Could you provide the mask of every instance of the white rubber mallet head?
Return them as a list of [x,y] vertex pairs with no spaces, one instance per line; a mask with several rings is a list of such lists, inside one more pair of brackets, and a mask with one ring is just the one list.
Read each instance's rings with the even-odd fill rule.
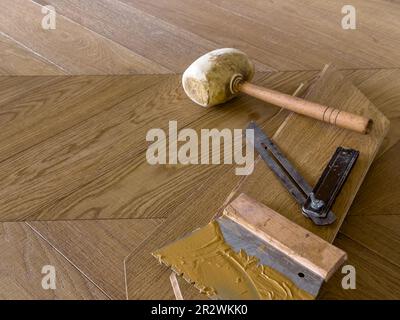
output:
[[202,56],[192,63],[184,73],[182,77],[182,82],[184,90],[188,97],[196,103],[204,107],[208,107],[224,103],[236,96],[240,92],[245,93],[264,101],[312,118],[344,128],[356,131],[364,134],[368,132],[372,124],[372,120],[368,118],[341,110],[302,99],[273,90],[257,86],[250,82],[254,74],[254,65],[249,59],[247,55],[239,50],[231,48],[225,48],[212,51]]
[[240,76],[243,81],[250,81],[254,74],[254,65],[249,59],[247,55],[239,50],[231,48],[224,48],[212,51],[202,56],[192,63],[183,74],[182,79],[183,88],[190,99],[196,103],[204,107],[209,107],[223,103],[238,95],[232,89],[232,81]]

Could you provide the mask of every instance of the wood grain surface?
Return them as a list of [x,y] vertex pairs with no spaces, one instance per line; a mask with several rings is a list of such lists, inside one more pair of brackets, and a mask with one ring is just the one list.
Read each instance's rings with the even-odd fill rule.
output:
[[36,2],[44,5],[49,4],[55,7],[58,13],[71,19],[105,37],[106,37],[136,53],[152,61],[156,61],[161,65],[171,71],[183,70],[197,57],[208,51],[209,51],[219,46],[215,43],[207,40],[193,33],[172,24],[165,22],[161,19],[155,19],[152,15],[119,1],[100,0],[94,1],[84,1],[74,0],[70,1],[60,0],[41,0]]
[[[169,279],[170,269],[160,265],[157,261],[150,253],[163,246],[176,240],[209,222],[215,214],[221,211],[227,198],[241,180],[241,177],[235,175],[233,169],[226,166],[221,166],[214,170],[212,176],[202,184],[188,197],[186,201],[175,208],[169,215],[161,226],[141,244],[134,250],[130,254],[125,260],[127,295],[128,299],[174,299],[174,295],[172,291]],[[187,291],[187,286],[182,288],[184,299],[197,298],[203,296],[191,288]],[[181,281],[180,284],[184,283],[186,281]]]
[[[173,299],[174,297],[169,281],[170,270],[156,263],[150,253],[206,224],[215,216],[222,213],[223,208],[229,203],[240,184],[247,177],[235,175],[233,168],[228,166],[217,166],[211,175],[190,194],[185,201],[176,207],[168,216],[162,225],[129,255],[125,260],[127,299]],[[287,116],[286,110],[282,110],[265,122],[265,132],[272,135],[279,127]],[[181,285],[185,299],[204,299],[203,295],[181,280]],[[298,91],[299,85],[292,90],[293,93]],[[298,94],[300,97],[303,91],[299,90]],[[150,283],[149,278],[155,279]]]
[[[165,0],[124,0],[120,1],[104,0],[88,1],[42,0],[26,1],[18,0],[4,10],[0,31],[23,46],[43,57],[47,62],[71,74],[125,73],[182,72],[195,57],[218,47],[236,47],[245,51],[255,60],[259,71],[272,70],[318,70],[322,64],[332,61],[341,68],[378,68],[399,67],[397,56],[400,41],[398,15],[400,4],[383,0],[369,1],[355,0],[352,4],[357,10],[356,30],[344,30],[341,25],[342,17],[342,7],[348,3],[343,0],[320,2],[310,0],[275,2],[269,2],[252,0],[245,3],[238,0],[199,1]],[[58,14],[57,29],[49,31],[40,29],[43,15],[40,10],[43,5],[53,5]],[[85,52],[88,59],[77,59],[80,52]],[[66,48],[73,46],[76,50],[67,51]],[[20,27],[14,28],[15,20]],[[37,70],[37,75],[45,72]],[[57,34],[64,35],[60,40]]]
[[[37,220],[83,219],[141,217],[166,217],[159,230],[136,248],[126,260],[129,298],[172,297],[169,282],[161,288],[153,283],[140,282],[153,272],[160,285],[164,283],[163,271],[147,253],[163,242],[167,243],[207,222],[218,210],[240,180],[232,171],[232,166],[192,168],[188,166],[148,167],[141,152],[122,153],[137,143],[101,148],[110,133],[115,142],[134,126],[122,125],[122,114],[114,123],[116,127],[105,132],[108,121],[96,124],[90,118],[103,119],[98,115],[127,101],[136,109],[140,102],[135,103],[136,95],[149,84],[148,94],[159,94],[151,90],[152,79],[135,79],[39,78],[26,75],[166,73],[182,72],[196,57],[212,49],[223,47],[236,47],[248,53],[259,71],[276,70],[294,70],[259,77],[259,82],[291,94],[299,83],[314,77],[323,64],[333,61],[345,74],[391,122],[389,132],[357,196],[335,244],[349,253],[350,262],[357,266],[360,290],[341,290],[339,272],[323,289],[321,298],[399,298],[398,273],[399,257],[394,251],[398,242],[399,190],[398,150],[400,113],[399,17],[400,7],[398,2],[382,0],[352,1],[357,13],[357,30],[342,30],[341,25],[343,1],[292,0],[271,2],[254,0],[244,2],[239,0],[193,1],[171,0],[81,0],[5,0],[0,2],[0,75],[24,75],[20,77],[0,77],[0,158],[1,174],[11,185],[1,184],[0,220],[32,219]],[[207,126],[243,127],[250,119],[260,119],[271,136],[287,115],[286,111],[268,108],[254,100],[240,98],[233,107],[200,114],[192,118],[197,129]],[[8,273],[0,292],[0,297],[53,298],[101,298],[98,288],[107,287],[101,281],[101,269],[95,269],[96,287],[78,280],[83,273],[66,268],[71,275],[65,288],[76,287],[78,292],[71,294],[72,290],[55,293],[43,293],[41,288],[28,284],[37,277],[20,268],[16,274]],[[23,223],[14,226],[15,237],[9,237],[1,252],[12,252],[8,259],[0,259],[1,270],[12,270],[23,251],[22,242],[32,238],[29,232],[18,232]],[[68,245],[75,243],[72,234],[64,233],[59,241],[57,232],[62,228],[53,226],[41,231],[76,262],[88,263]],[[42,5],[53,4],[57,13],[57,30],[41,29]],[[153,97],[154,104],[180,104],[184,97],[177,84],[166,88],[161,100]],[[42,237],[36,237],[35,246],[30,246],[29,254],[41,264],[51,246]],[[79,130],[93,128],[92,138],[79,145]],[[88,226],[85,221],[74,221],[75,230],[98,230],[98,225]],[[199,297],[195,291],[181,282],[185,298]],[[96,153],[96,148],[111,153],[106,160]],[[56,255],[62,265],[69,261],[69,256]],[[110,287],[115,286],[118,298],[121,286],[115,281]],[[121,239],[115,230],[108,239]],[[86,166],[74,168],[84,158]],[[161,79],[152,88],[158,87],[165,79]],[[72,183],[63,190],[63,182]],[[158,108],[149,102],[148,109]],[[140,258],[152,267],[139,263]],[[144,272],[142,278],[133,272]],[[27,282],[24,289],[18,281]],[[135,115],[135,122],[143,119]],[[144,179],[145,186],[137,185]],[[45,150],[47,157],[40,155]]]
[[400,196],[399,190],[396,186],[399,180],[399,175],[400,147],[400,143],[397,143],[386,152],[373,164],[369,173],[356,199],[357,201],[353,206],[350,215],[363,217],[368,216],[395,216],[399,214]]
[[139,55],[116,43],[95,33],[60,15],[56,19],[56,30],[46,30],[42,28],[42,20],[45,16],[41,11],[43,7],[32,1],[18,0],[3,0],[0,4],[0,31],[18,43],[22,44],[32,51],[45,58],[60,69],[69,74],[120,74],[143,73],[164,73],[169,71],[156,63]]
[[[346,30],[342,28],[343,6],[348,4],[345,0],[325,1],[306,0],[264,1],[252,0],[244,2],[239,0],[196,1],[192,0],[80,0],[3,0],[0,6],[0,34],[12,41],[17,47],[6,45],[15,55],[3,54],[4,61],[0,67],[4,74],[52,74],[57,71],[72,74],[109,74],[182,72],[195,58],[212,49],[223,47],[235,47],[248,53],[255,62],[258,71],[275,70],[317,70],[325,63],[333,62],[340,68],[400,68],[398,56],[400,41],[399,3],[385,0],[364,1],[354,0],[351,4],[356,9],[356,29]],[[45,15],[41,11],[45,5],[52,5],[57,12],[56,30],[43,30],[40,23]]]
[[396,265],[400,267],[400,255],[398,250],[392,250],[400,246],[400,219],[399,213],[400,197],[399,190],[396,186],[399,180],[398,173],[398,168],[400,152],[400,144],[397,143],[376,161],[373,164],[357,196],[348,216],[341,229],[341,233],[345,234],[349,238],[367,247],[376,254]]
[[[38,76],[0,76],[0,105],[11,104],[13,103],[13,100],[17,100],[22,98],[23,96],[30,95],[41,88],[45,87],[57,82],[58,77],[50,76],[40,76],[40,81]],[[1,115],[1,120],[3,126],[15,115],[6,115],[10,113],[4,110]]]
[[256,200],[242,193],[240,194],[224,208],[223,214],[230,219],[243,227],[259,238],[291,259],[295,261],[327,281],[338,268],[343,264],[347,257],[345,252],[332,245],[328,242],[317,236]]
[[28,223],[33,229],[50,243],[64,256],[94,283],[96,283],[107,296],[113,299],[126,299],[125,286],[124,258],[151,233],[163,221],[152,219],[136,219],[134,220],[104,220],[31,222]]
[[[99,119],[102,112],[115,107],[118,103],[134,97],[138,93],[164,79],[153,76],[144,76],[139,79],[134,79],[130,77],[108,77],[86,76],[84,77],[57,77],[53,79],[54,84],[45,83],[31,92],[11,101],[0,105],[2,111],[1,116],[3,130],[0,134],[3,141],[0,147],[0,160],[4,161],[14,155],[30,148],[34,145],[38,145],[51,138],[55,139],[65,131],[79,125],[86,120]],[[40,78],[35,79],[36,83],[47,82],[49,78]],[[45,143],[50,145],[50,140]],[[14,137],[11,142],[10,137]]]
[[383,258],[359,243],[350,239],[343,234],[339,234],[334,243],[337,246],[347,251],[349,258],[347,263],[355,267],[356,273],[356,290],[350,289],[344,290],[341,285],[343,274],[339,272],[327,283],[323,286],[320,295],[320,299],[399,299],[400,295],[400,270],[399,266],[394,264]]
[[[5,116],[13,116],[12,121],[7,121],[1,134],[4,138],[11,137],[0,146],[0,153],[4,157],[0,165],[2,169],[4,186],[0,202],[1,220],[5,221],[25,219],[36,220],[152,217],[166,217],[168,213],[210,175],[214,166],[152,166],[147,163],[145,152],[148,145],[145,141],[146,132],[153,127],[167,130],[169,119],[177,120],[179,129],[188,126],[200,132],[201,128],[243,128],[251,119],[263,123],[278,113],[279,109],[245,97],[239,98],[227,106],[211,109],[203,109],[193,104],[183,93],[178,76],[140,76],[135,77],[103,77],[79,77],[67,78],[54,86],[46,86],[44,90],[15,101],[14,105],[8,104],[3,106]],[[290,90],[297,84],[301,75],[304,81],[314,73],[276,74],[272,77],[260,76],[257,81]],[[47,126],[40,125],[44,121],[51,121]],[[45,114],[40,111],[45,107],[49,110]],[[25,129],[21,130],[21,123],[25,125]],[[143,179],[149,176],[153,179]]]
[[[389,128],[389,121],[362,93],[333,68],[329,67],[326,71],[322,72],[321,78],[316,82],[306,96],[309,100],[365,115],[372,118],[374,123],[371,132],[365,135],[342,129],[295,114],[290,114],[272,138],[284,154],[310,185],[315,185],[323,170],[337,147],[341,146],[358,150],[360,154],[354,167],[332,209],[336,216],[336,221],[332,224],[323,228],[317,226],[300,214],[298,205],[271,170],[263,163],[257,165],[253,173],[241,186],[237,193],[244,193],[254,198],[329,242],[333,241],[362,182]],[[268,187],[269,193],[263,192]]]
[[[146,272],[154,272],[157,279],[163,284],[163,269],[156,264],[148,253],[158,247],[161,242],[167,243],[205,223],[212,218],[241,179],[234,175],[232,166],[198,167],[194,166],[146,168],[142,151],[122,162],[103,175],[95,173],[93,181],[62,197],[62,182],[71,179],[80,186],[81,171],[76,170],[76,179],[70,176],[70,169],[65,171],[66,180],[51,168],[58,165],[63,168],[75,151],[82,155],[96,151],[99,144],[85,144],[82,149],[74,147],[79,136],[72,134],[78,127],[87,127],[88,121],[111,108],[110,101],[121,101],[122,106],[136,100],[136,94],[148,95],[154,93],[151,89],[162,87],[166,92],[159,101],[186,107],[195,115],[193,126],[198,130],[203,127],[244,127],[250,119],[261,120],[269,135],[273,135],[288,113],[246,97],[240,97],[227,107],[208,111],[201,109],[195,111],[180,90],[178,76],[150,76],[124,77],[0,77],[0,91],[3,111],[0,118],[4,129],[0,146],[3,161],[0,166],[7,164],[2,171],[4,176],[12,177],[15,168],[21,163],[20,177],[14,175],[16,186],[28,186],[46,191],[46,198],[35,197],[35,192],[23,196],[39,204],[38,215],[32,215],[31,219],[51,220],[58,219],[95,219],[99,217],[168,217],[158,230],[132,252],[126,260],[129,298],[162,297],[172,297],[169,282],[164,291],[154,290],[154,284],[146,281]],[[375,235],[385,234],[386,239],[396,242],[396,232],[386,232],[396,224],[397,206],[397,144],[400,136],[397,132],[397,126],[392,126],[379,154],[377,164],[373,166],[354,204],[355,215],[373,213],[390,213],[385,219],[376,218],[375,224],[363,228],[374,228]],[[399,95],[400,73],[395,70],[347,70],[344,75],[354,83],[396,124],[399,118]],[[293,92],[299,84],[316,77],[317,71],[304,72],[281,72],[256,76],[257,83],[273,87],[288,93]],[[359,221],[348,227],[344,226],[347,235],[355,238],[374,257],[397,264],[397,258],[390,246],[382,251],[372,236],[365,238],[357,231]],[[71,146],[47,158],[41,154],[50,145],[64,142]],[[45,235],[61,248],[60,243],[74,243],[72,239],[59,241],[58,234],[50,227]],[[124,119],[122,108],[115,120],[121,129],[115,138],[122,135],[131,126],[120,126]],[[48,177],[54,177],[54,183],[60,186],[60,194],[51,188],[45,189]],[[100,134],[108,121],[100,123],[92,122],[92,128]],[[198,297],[196,292],[185,286],[184,297],[189,298]],[[146,169],[138,173],[135,166],[130,171],[129,164],[137,161]],[[136,182],[144,176],[153,178],[145,180],[149,187],[145,189]],[[144,196],[135,198],[131,192],[137,186]],[[94,277],[101,288],[101,269]],[[9,216],[9,220],[24,219],[16,209],[17,217]],[[64,250],[73,258],[75,254],[68,245]],[[70,142],[57,137],[64,136],[66,131],[71,138]],[[38,163],[46,170],[31,171]],[[42,187],[32,179],[39,178],[42,173]],[[368,270],[368,265],[362,259],[361,267]],[[24,213],[30,215],[30,208],[27,204]],[[183,219],[183,212],[188,211],[188,220]],[[29,172],[33,173],[32,178],[24,179]],[[86,263],[85,259],[75,259],[76,262]],[[41,206],[51,200],[52,206]],[[172,185],[174,192],[165,191]],[[45,109],[51,121],[46,121]],[[145,94],[140,91],[149,86]],[[36,153],[30,153],[41,145]],[[47,159],[39,163],[36,159]],[[2,215],[9,214],[2,209]],[[134,277],[142,277],[142,282]],[[26,156],[36,154],[33,158]],[[389,191],[393,196],[387,197]],[[91,172],[85,169],[84,174]],[[47,126],[39,125],[46,122]]]
[[6,36],[0,31],[0,75],[25,75],[23,76],[32,75],[50,75],[65,74],[63,70],[34,52],[28,49]]
[[[217,214],[234,195],[239,185],[244,183],[230,170],[225,170],[223,168],[218,172],[214,172],[213,179],[199,187],[199,189],[188,198],[187,205],[183,204],[170,214],[158,232],[149,237],[146,242],[136,248],[126,260],[127,286],[128,299],[155,299],[159,298],[168,299],[173,299],[173,294],[169,284],[169,273],[167,269],[156,264],[151,265],[152,258],[148,253],[178,238],[204,224]],[[261,190],[265,190],[261,183],[267,183],[270,181],[263,179],[255,179],[260,182],[254,186]],[[272,126],[264,125],[265,130],[271,137],[276,128]],[[353,75],[353,79],[356,79],[361,83],[365,76],[365,72],[361,71],[358,78]],[[376,289],[386,296],[393,294],[381,289]],[[148,277],[154,277],[155,281],[150,283],[147,281]],[[192,290],[188,297],[197,298]],[[382,275],[385,279],[385,281],[389,281],[390,276]],[[342,246],[338,246],[346,251],[348,247]],[[382,97],[383,99],[385,89],[382,88]],[[368,270],[368,265],[361,265]],[[360,298],[365,297],[360,292]],[[352,294],[357,297],[357,292]],[[179,225],[175,222],[179,220]],[[368,287],[372,290],[373,286]],[[264,165],[262,162],[258,165]],[[389,99],[388,95],[385,99]],[[395,188],[395,184],[391,187]],[[370,251],[366,247],[365,250]]]
[[[1,256],[0,269],[0,299],[109,299],[106,295],[58,252],[54,248],[32,231],[30,227],[24,223],[13,223],[2,223],[0,226],[0,252]],[[42,280],[45,274],[42,274],[42,268],[47,265],[51,265],[55,268],[56,280],[56,289],[45,290],[42,286]]]
[[400,70],[395,69],[393,70],[374,70],[376,71],[367,70],[345,71],[344,73],[349,80],[362,92],[363,92],[374,105],[378,107],[381,112],[390,120],[390,126],[389,131],[383,142],[383,144],[378,152],[377,158],[378,158],[399,141],[400,133]]

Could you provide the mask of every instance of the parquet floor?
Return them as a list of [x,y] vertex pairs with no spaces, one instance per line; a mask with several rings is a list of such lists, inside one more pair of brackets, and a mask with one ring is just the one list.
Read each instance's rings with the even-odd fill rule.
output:
[[[140,298],[142,290],[129,284],[131,266],[135,253],[146,249],[146,244],[163,232],[172,232],[172,226],[183,223],[182,230],[189,230],[206,220],[200,213],[217,211],[237,182],[230,166],[177,166],[153,167],[146,163],[144,137],[150,127],[165,128],[171,119],[178,120],[179,127],[243,128],[251,119],[266,124],[271,135],[285,118],[279,109],[245,97],[239,97],[230,107],[208,110],[193,107],[180,89],[179,74],[199,55],[218,47],[235,47],[247,52],[256,63],[258,83],[290,93],[301,83],[313,78],[324,63],[333,62],[391,121],[390,131],[359,192],[335,242],[349,254],[349,262],[357,267],[357,290],[342,290],[340,273],[325,285],[320,297],[326,299],[351,298],[400,298],[400,217],[399,157],[400,151],[400,2],[384,0],[353,0],[351,4],[357,9],[357,30],[342,30],[341,25],[343,1],[178,0],[0,0],[0,299],[111,299]],[[43,290],[41,286],[43,265],[54,265],[57,271],[57,290]],[[56,30],[45,30],[40,26],[44,15],[41,11],[44,5],[54,6],[56,13]],[[187,209],[199,213],[192,219],[181,221],[178,208],[188,205]],[[155,278],[150,285],[155,299],[160,291]],[[207,192],[215,193],[215,202],[208,201]],[[173,294],[167,290],[162,297]]]

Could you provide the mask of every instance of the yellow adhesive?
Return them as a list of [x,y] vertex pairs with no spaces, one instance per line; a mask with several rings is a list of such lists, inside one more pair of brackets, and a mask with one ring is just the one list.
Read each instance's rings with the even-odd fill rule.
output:
[[198,289],[212,298],[240,300],[238,299],[265,299],[269,300],[278,299],[314,299],[313,296],[297,287],[293,282],[278,272],[267,266],[260,265],[258,259],[248,255],[243,251],[237,253],[225,242],[217,222],[213,221],[206,226],[194,232],[189,236],[163,248],[152,254],[168,266],[172,266],[173,270],[190,282],[194,282]]

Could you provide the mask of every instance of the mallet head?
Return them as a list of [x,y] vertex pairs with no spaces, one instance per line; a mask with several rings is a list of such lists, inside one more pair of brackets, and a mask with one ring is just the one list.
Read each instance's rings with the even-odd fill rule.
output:
[[243,81],[247,81],[251,80],[254,74],[254,65],[249,59],[247,55],[239,50],[231,48],[225,48],[212,51],[200,57],[189,66],[182,76],[182,83],[185,92],[191,100],[204,107],[209,107],[223,103],[231,99],[237,94],[233,88],[234,82],[239,80]]

